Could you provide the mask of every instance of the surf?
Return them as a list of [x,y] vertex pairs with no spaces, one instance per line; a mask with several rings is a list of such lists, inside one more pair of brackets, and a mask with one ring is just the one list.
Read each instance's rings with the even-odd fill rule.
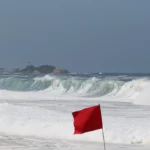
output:
[[121,101],[119,102],[125,101],[137,104],[149,105],[150,103],[148,99],[150,98],[149,90],[150,90],[150,77],[142,77],[138,78],[127,76],[105,76],[101,75],[95,76],[68,75],[70,76],[64,75],[48,75],[40,76],[12,75],[6,76],[0,76],[0,99],[15,100],[20,100],[24,99],[29,100],[27,99],[35,100],[39,99],[40,100],[54,100],[52,99],[59,100],[96,100],[98,99],[108,101]]

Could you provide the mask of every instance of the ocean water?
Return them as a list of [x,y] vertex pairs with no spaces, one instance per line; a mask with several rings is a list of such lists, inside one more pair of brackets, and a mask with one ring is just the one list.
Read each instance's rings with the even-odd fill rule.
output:
[[150,74],[105,74],[97,73],[93,74],[87,73],[83,74],[73,73],[71,74],[62,75],[54,74],[36,76],[38,75],[10,74],[1,74],[0,79],[0,149],[40,149],[44,150],[49,149],[55,150],[56,149],[92,149],[90,148],[96,149],[103,148],[102,132],[99,130],[80,135],[73,135],[74,130],[72,112],[84,108],[99,104],[101,105],[106,145],[109,149],[149,149],[150,145]]

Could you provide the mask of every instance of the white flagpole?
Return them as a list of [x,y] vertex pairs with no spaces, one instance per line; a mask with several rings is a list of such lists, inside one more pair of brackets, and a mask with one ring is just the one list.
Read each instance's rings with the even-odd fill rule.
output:
[[103,140],[104,146],[104,150],[106,150],[106,147],[104,134],[103,127],[102,129]]
[[103,121],[102,116],[101,105],[100,108],[101,113],[102,125],[102,133],[104,146],[104,150],[106,150],[105,138],[104,134],[103,125]]

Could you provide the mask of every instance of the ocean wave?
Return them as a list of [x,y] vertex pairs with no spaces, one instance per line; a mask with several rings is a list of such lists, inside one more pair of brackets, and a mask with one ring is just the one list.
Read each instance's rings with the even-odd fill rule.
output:
[[109,77],[105,78],[89,77],[88,78],[82,77],[62,76],[55,76],[45,75],[47,76],[39,77],[12,77],[0,78],[0,89],[2,90],[17,91],[44,91],[59,94],[71,94],[80,96],[97,97],[108,95],[115,96],[120,97],[118,96],[127,97],[133,97],[143,90],[144,89],[149,85],[150,85],[150,81],[148,78],[144,78],[127,81],[122,80],[121,81],[119,77]]
[[[57,97],[62,96],[74,98],[77,97],[90,99],[94,98],[109,99],[109,101],[113,100],[124,99],[128,99],[128,101],[133,102],[137,104],[149,104],[149,100],[150,96],[149,92],[150,88],[150,79],[145,77],[141,78],[127,78],[127,76],[109,77],[92,77],[70,76],[62,76],[50,75],[47,75],[43,76],[34,77],[24,76],[12,76],[6,77],[2,76],[0,79],[0,91],[2,95],[1,98],[5,99],[5,93],[8,98],[7,93],[13,97],[14,97],[12,93],[18,93],[14,95],[18,95],[21,99],[21,97],[19,96],[21,92],[26,98],[25,94],[32,95],[31,98],[35,98],[36,100],[36,95],[43,93],[46,95],[46,100],[48,96],[49,97]],[[39,97],[42,99],[42,96]],[[142,103],[141,101],[142,98]]]

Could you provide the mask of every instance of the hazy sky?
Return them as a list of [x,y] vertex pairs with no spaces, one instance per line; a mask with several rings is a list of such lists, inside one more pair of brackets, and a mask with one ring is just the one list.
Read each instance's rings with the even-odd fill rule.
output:
[[1,0],[0,3],[0,67],[10,68],[19,67],[23,67],[27,65],[28,61],[32,62],[34,65],[47,64],[53,65],[67,69],[72,72],[150,72],[150,0]]

